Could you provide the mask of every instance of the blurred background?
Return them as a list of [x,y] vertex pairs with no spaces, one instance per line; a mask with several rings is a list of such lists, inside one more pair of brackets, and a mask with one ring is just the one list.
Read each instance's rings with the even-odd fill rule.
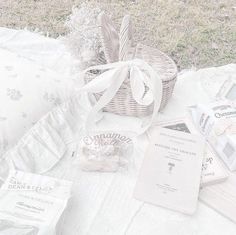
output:
[[71,13],[73,7],[78,7],[84,2],[89,2],[89,4],[100,7],[110,14],[115,22],[120,25],[122,17],[127,13],[132,16],[135,31],[134,34],[135,41],[141,41],[148,45],[154,46],[165,52],[173,58],[180,69],[186,69],[194,67],[201,68],[211,66],[217,66],[236,62],[236,0],[133,0],[102,0],[98,1],[94,0],[89,1],[75,0],[0,0],[0,26],[14,28],[26,28],[33,31],[37,30],[48,36],[56,38],[67,33],[65,22]]

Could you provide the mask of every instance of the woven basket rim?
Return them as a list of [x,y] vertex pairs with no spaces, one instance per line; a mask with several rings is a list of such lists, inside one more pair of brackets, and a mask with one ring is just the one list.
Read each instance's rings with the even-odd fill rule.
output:
[[[159,54],[166,58],[169,62],[168,64],[170,64],[172,66],[173,70],[174,71],[172,75],[168,77],[162,77],[162,80],[167,81],[173,80],[177,75],[178,73],[178,69],[176,64],[172,58],[162,51],[158,49],[156,47],[154,48],[157,52],[158,51]],[[142,47],[151,48],[153,48],[149,46],[141,43],[137,43],[136,47],[137,49],[139,45],[142,45]],[[163,63],[164,65],[168,63]]]
[[[162,81],[166,82],[171,81],[175,79],[176,79],[178,73],[177,66],[175,66],[176,68],[176,72],[172,74],[174,75],[170,76],[168,77],[170,78],[163,79],[165,78],[161,77]],[[95,75],[99,76],[101,74],[96,74],[91,72],[92,70],[93,69],[89,70],[86,72],[88,74]]]

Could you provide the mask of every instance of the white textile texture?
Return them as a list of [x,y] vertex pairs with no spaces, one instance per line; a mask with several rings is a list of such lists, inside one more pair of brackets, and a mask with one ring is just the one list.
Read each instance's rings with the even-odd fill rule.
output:
[[[159,207],[138,201],[133,198],[133,189],[136,183],[139,170],[148,141],[144,135],[137,139],[134,155],[134,165],[133,170],[126,173],[89,173],[80,171],[78,166],[72,164],[73,156],[73,143],[67,143],[67,150],[64,156],[53,170],[48,173],[49,175],[74,181],[72,192],[72,197],[65,215],[59,234],[66,235],[159,235],[187,235],[191,234],[200,235],[221,235],[223,234],[232,235],[236,234],[236,224],[226,218],[232,216],[231,211],[226,216],[228,208],[235,206],[234,202],[236,197],[236,192],[232,188],[235,183],[236,174],[232,174],[229,181],[210,188],[206,187],[200,194],[201,200],[210,206],[210,208],[200,201],[196,214],[190,217]],[[157,121],[173,118],[182,117],[188,114],[187,107],[194,104],[207,102],[211,101],[224,80],[236,73],[236,64],[231,64],[217,68],[202,69],[198,71],[188,71],[180,74],[175,88],[173,96],[165,109],[157,117]],[[27,45],[18,47],[17,44],[22,45],[22,40],[18,41],[16,37],[14,46],[14,37],[11,36],[11,44],[8,45],[12,52],[19,52],[24,54],[24,57],[29,57],[38,63],[42,59],[46,65],[49,58],[49,64],[53,65],[53,69],[57,71],[61,71],[60,66],[65,59],[63,55],[59,58],[48,57],[44,54],[40,54],[41,49],[40,45],[44,45],[43,48],[52,48],[56,51],[63,46],[56,40],[47,38],[47,40],[41,36],[37,37],[32,33],[25,31],[20,34],[22,38],[28,38],[28,42],[35,37],[37,38],[37,42],[32,53],[26,53],[27,49]],[[125,129],[130,125],[135,126],[136,119],[129,118],[129,122],[118,122],[112,114],[108,114],[100,121],[100,129],[109,128]],[[13,103],[23,101],[23,92],[12,90],[7,92],[3,90],[4,97],[0,98]],[[12,30],[0,28],[0,48],[7,48],[6,38],[12,34]],[[3,72],[13,77],[9,79],[9,84],[13,84],[14,74],[14,69],[7,70],[5,66],[1,64]],[[16,140],[21,135],[17,132],[10,132],[10,138]],[[0,103],[0,109],[7,107],[6,103]],[[31,91],[32,88],[28,89],[23,87],[26,93]],[[222,196],[226,194],[232,193],[230,197]],[[26,111],[33,110],[33,107],[28,107]],[[49,103],[45,111],[52,107]],[[0,122],[6,121],[3,115]],[[50,86],[46,86],[47,82],[45,77],[45,86],[50,89]],[[34,95],[31,99],[35,99],[39,95]],[[38,72],[37,68],[34,73],[34,77]],[[223,204],[227,197],[227,204]],[[12,114],[10,111],[3,114]],[[29,76],[27,82],[31,83]],[[20,121],[22,117],[17,116]],[[214,210],[221,211],[218,213]],[[68,62],[67,66],[71,66]]]

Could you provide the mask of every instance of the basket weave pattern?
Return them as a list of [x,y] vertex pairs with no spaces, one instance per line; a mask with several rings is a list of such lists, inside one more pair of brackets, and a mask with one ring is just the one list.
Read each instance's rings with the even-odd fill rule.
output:
[[[162,99],[161,104],[160,111],[165,107],[172,95],[176,81],[177,77],[177,68],[173,60],[166,55],[162,52],[156,49],[140,44],[138,44],[135,49],[135,51],[133,54],[133,58],[137,58],[142,59],[151,65],[160,77],[162,81],[163,87]],[[103,111],[113,113],[120,115],[129,116],[142,117],[151,115],[153,111],[153,104],[146,106],[138,104],[134,99],[132,95],[129,79],[126,79],[116,94],[110,102],[104,107]],[[85,83],[89,82],[97,75],[91,72],[85,76]],[[101,97],[103,93],[96,93],[94,95],[97,101]]]

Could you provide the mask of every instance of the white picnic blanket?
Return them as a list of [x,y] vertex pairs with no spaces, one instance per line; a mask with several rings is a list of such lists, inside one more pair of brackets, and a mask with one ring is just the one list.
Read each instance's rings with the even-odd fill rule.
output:
[[[215,208],[213,209],[199,201],[198,210],[194,216],[188,216],[159,207],[155,206],[135,200],[132,195],[134,186],[136,182],[138,173],[144,155],[145,147],[149,144],[145,135],[137,139],[134,157],[134,163],[132,168],[128,173],[105,174],[81,172],[77,166],[72,164],[72,152],[74,148],[73,143],[69,145],[67,153],[57,166],[48,174],[53,176],[63,178],[74,181],[73,194],[67,210],[61,222],[62,224],[59,234],[66,235],[153,235],[161,234],[162,235],[187,235],[191,234],[198,235],[220,235],[224,234],[231,235],[236,234],[236,224],[215,211],[217,207],[214,196],[218,192],[217,185],[208,191],[204,191],[204,196],[200,198]],[[204,69],[197,71],[185,71],[179,74],[178,81],[172,98],[170,102],[163,112],[158,116],[158,120],[173,117],[183,117],[187,112],[186,107],[197,103],[210,101],[214,96],[218,88],[225,79],[236,74],[236,64],[232,64],[221,67]],[[16,30],[0,28],[0,48],[7,49],[17,53],[39,64],[63,73],[70,74],[76,62],[70,57],[66,49],[58,40],[47,38],[37,34],[22,30]],[[120,124],[114,124],[114,116],[108,114],[100,126],[109,126],[115,128],[119,128]],[[221,184],[221,189],[225,191],[234,184],[236,176],[232,175],[230,181],[225,184]],[[128,122],[138,126],[138,122],[133,123],[131,118],[127,120],[123,120],[126,126]],[[217,194],[218,203],[221,207],[222,199]]]

